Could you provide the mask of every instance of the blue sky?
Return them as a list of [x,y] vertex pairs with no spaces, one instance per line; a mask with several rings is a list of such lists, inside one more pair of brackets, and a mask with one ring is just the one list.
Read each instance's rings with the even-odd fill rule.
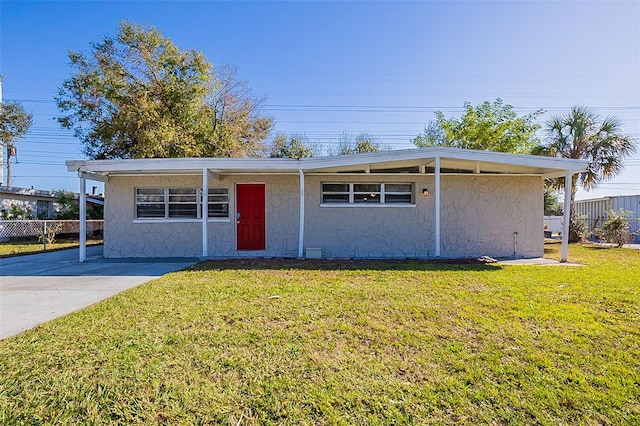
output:
[[[393,148],[411,148],[410,140],[434,117],[434,110],[443,110],[447,116],[459,116],[465,100],[476,104],[499,97],[522,114],[541,108],[548,112],[541,120],[566,112],[574,105],[588,106],[604,117],[612,113],[621,119],[626,133],[640,140],[640,2],[458,2],[209,2],[205,1],[17,2],[0,2],[0,72],[3,76],[3,99],[19,101],[34,114],[34,126],[28,135],[18,143],[18,163],[11,166],[14,186],[78,190],[78,180],[64,168],[64,160],[82,158],[81,144],[53,120],[58,114],[53,98],[63,80],[71,76],[66,51],[88,51],[90,43],[117,33],[120,20],[155,26],[182,49],[200,49],[211,63],[237,66],[239,78],[248,81],[255,94],[266,97],[262,110],[276,119],[274,133],[305,134],[311,142],[328,147],[337,144],[343,134],[354,136],[366,131]],[[582,198],[640,192],[640,153],[629,161],[624,174],[594,191],[578,194]]]

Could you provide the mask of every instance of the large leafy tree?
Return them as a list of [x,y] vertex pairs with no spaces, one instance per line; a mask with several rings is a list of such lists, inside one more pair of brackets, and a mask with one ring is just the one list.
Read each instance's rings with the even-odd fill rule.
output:
[[291,158],[296,159],[312,157],[315,155],[314,150],[310,145],[305,136],[292,136],[288,138],[283,135],[277,135],[270,147],[269,153],[269,157],[274,158]]
[[16,102],[4,102],[0,104],[0,140],[9,147],[14,146],[15,142],[26,134],[32,124],[32,114],[26,111],[22,105]]
[[122,22],[116,38],[106,37],[100,42],[92,44],[90,53],[69,52],[69,59],[75,73],[63,83],[55,100],[63,115],[57,119],[63,127],[73,129],[76,136],[83,142],[86,154],[94,159],[117,158],[232,156],[256,156],[263,152],[262,144],[270,132],[273,123],[271,118],[260,115],[258,108],[261,100],[252,96],[246,83],[237,81],[232,68],[222,68],[216,73],[202,53],[195,50],[182,51],[154,28]]
[[[636,144],[633,137],[623,134],[621,122],[617,117],[607,116],[602,121],[597,114],[588,108],[576,106],[567,114],[553,117],[547,121],[545,128],[546,134],[545,144],[538,146],[533,152],[537,154],[573,159],[588,160],[587,171],[573,176],[571,187],[571,193],[564,196],[570,196],[570,241],[576,241],[580,239],[580,226],[574,215],[574,202],[577,189],[581,187],[587,191],[596,187],[600,183],[618,175],[624,169],[624,159],[636,152]],[[564,177],[550,182],[552,186],[560,188],[564,186]]]
[[487,101],[474,107],[469,101],[464,104],[464,111],[461,118],[446,118],[441,110],[435,112],[436,120],[430,122],[426,125],[423,133],[414,138],[412,142],[419,147],[439,146],[516,153],[529,153],[533,147],[539,144],[536,133],[540,126],[536,121],[542,110],[537,111],[523,116],[518,116],[511,105],[506,104],[499,98],[492,102]]
[[[24,136],[32,125],[32,115],[20,104],[16,102],[0,102],[0,138],[1,146],[6,147],[5,153],[7,157],[5,160],[7,163],[8,176],[6,177],[7,181],[2,183],[11,186],[10,165],[10,158],[15,151],[15,142]],[[1,83],[2,77],[0,78]]]
[[379,141],[372,135],[368,133],[361,133],[352,140],[348,137],[343,138],[339,145],[338,150],[338,155],[344,155],[366,153],[378,152],[385,149]]

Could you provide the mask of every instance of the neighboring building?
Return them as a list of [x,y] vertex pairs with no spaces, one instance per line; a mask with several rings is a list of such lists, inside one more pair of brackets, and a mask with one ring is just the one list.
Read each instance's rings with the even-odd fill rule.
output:
[[[54,217],[60,206],[57,202],[58,198],[58,191],[51,191],[28,188],[0,186],[0,212],[5,211],[9,213],[14,205],[25,211],[29,211],[34,218],[49,219]],[[100,195],[91,195],[87,197],[87,205],[100,208],[104,205],[104,197]],[[75,194],[76,198],[79,194]]]
[[631,212],[631,216],[629,220],[630,231],[634,234],[635,243],[640,243],[640,195],[620,195],[593,199],[581,200],[575,202],[575,213],[579,216],[583,217],[587,224],[589,234],[594,231],[593,230],[602,226],[603,222],[607,220],[607,211],[611,210],[618,212],[623,209]]
[[[539,257],[543,255],[543,182],[545,178],[569,176],[586,169],[586,161],[447,148],[425,148],[305,159],[205,158],[67,161],[68,171],[80,173],[80,186],[85,189],[87,180],[105,181],[105,211],[104,256],[110,258],[137,257],[298,257],[353,258],[451,258],[483,256],[504,257]],[[566,259],[566,239],[563,239],[563,259]],[[81,244],[80,261],[84,260]]]
[[11,212],[12,206],[16,206],[25,211],[29,211],[34,218],[52,218],[58,206],[56,202],[57,200],[57,194],[52,191],[15,187],[0,186],[0,211]]

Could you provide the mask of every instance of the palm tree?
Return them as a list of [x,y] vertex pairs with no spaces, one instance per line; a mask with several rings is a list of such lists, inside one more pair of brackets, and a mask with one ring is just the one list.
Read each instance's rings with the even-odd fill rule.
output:
[[[534,153],[564,158],[589,160],[587,171],[573,176],[570,198],[571,196],[570,227],[569,240],[575,242],[581,238],[577,222],[574,217],[574,203],[576,190],[581,187],[587,191],[596,187],[601,182],[612,178],[619,174],[624,168],[624,159],[634,153],[636,149],[635,141],[632,137],[622,134],[621,122],[617,117],[608,116],[602,122],[594,112],[585,107],[575,107],[566,115],[552,117],[546,124],[546,145],[538,148]],[[550,183],[556,187],[564,187],[564,181],[563,177]]]

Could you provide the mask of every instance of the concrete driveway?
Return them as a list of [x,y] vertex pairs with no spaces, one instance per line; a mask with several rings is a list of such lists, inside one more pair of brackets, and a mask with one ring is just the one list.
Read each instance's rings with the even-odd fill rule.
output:
[[78,310],[123,291],[170,272],[180,270],[197,263],[199,259],[103,259],[102,254],[102,246],[89,246],[87,250],[87,262],[78,263],[78,249],[0,259],[0,339],[15,335],[39,324]]

